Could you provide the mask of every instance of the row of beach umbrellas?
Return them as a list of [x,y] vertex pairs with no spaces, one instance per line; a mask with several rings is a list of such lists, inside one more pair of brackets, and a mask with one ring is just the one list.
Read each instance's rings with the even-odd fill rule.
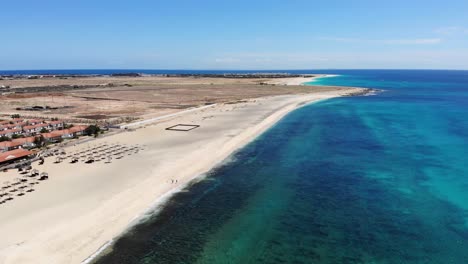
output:
[[87,163],[91,163],[96,161],[107,160],[107,163],[110,163],[113,158],[120,159],[127,155],[137,154],[139,151],[144,149],[143,147],[138,145],[132,146],[117,143],[111,144],[102,143],[96,146],[90,147],[86,149],[79,151],[75,153],[71,153],[67,156],[61,156],[57,158],[57,163],[62,161],[66,158],[71,158],[70,163],[75,163],[80,161],[80,159]]
[[15,178],[12,182],[8,181],[4,181],[0,189],[0,205],[13,200],[15,196],[23,196],[27,193],[31,193],[31,192],[35,191],[34,186],[38,184],[42,181],[46,180],[50,177],[46,171],[41,173],[36,169],[32,169],[28,174],[24,174],[20,177]]

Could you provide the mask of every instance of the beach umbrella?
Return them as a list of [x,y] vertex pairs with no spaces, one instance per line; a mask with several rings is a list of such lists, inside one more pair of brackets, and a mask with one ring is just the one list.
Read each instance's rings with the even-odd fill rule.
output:
[[7,193],[6,195],[7,199],[6,197],[5,201],[9,201],[13,199],[12,196],[12,194],[11,193]]
[[44,172],[43,171],[40,175],[39,181],[40,180],[44,180],[48,179],[48,173]]
[[86,163],[90,163],[94,162],[94,157],[93,156],[89,156],[86,162]]

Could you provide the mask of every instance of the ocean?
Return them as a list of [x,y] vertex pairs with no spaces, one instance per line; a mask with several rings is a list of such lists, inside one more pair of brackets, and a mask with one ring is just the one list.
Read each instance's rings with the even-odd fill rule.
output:
[[230,161],[212,170],[205,179],[192,185],[172,198],[162,210],[117,240],[109,254],[100,257],[96,262],[101,264],[186,263],[338,263],[342,264],[361,263],[383,264],[404,263],[450,263],[461,264],[468,263],[468,71],[364,70],[334,71],[330,70],[319,73],[340,74],[335,77],[318,79],[310,84],[367,87],[385,90],[372,96],[337,98],[305,106],[291,113],[254,141],[234,154]]

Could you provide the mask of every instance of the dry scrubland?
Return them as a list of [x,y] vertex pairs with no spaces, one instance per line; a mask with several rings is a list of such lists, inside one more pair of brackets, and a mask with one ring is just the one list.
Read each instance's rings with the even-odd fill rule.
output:
[[[177,77],[88,77],[61,79],[57,78],[6,80],[1,80],[0,85],[7,85],[13,88],[19,88],[32,87],[30,92],[5,95],[0,97],[0,112],[4,114],[19,113],[25,116],[37,116],[66,118],[81,118],[119,121],[127,117],[136,117],[145,118],[172,113],[188,108],[213,103],[235,103],[242,100],[276,95],[302,94],[314,92],[323,92],[344,89],[339,87],[305,86],[296,85],[286,86],[286,82],[291,81],[296,83],[310,80],[306,78],[287,78],[273,79],[251,78],[246,79]],[[41,111],[17,111],[18,107],[36,106],[34,105],[56,107],[60,109]],[[78,89],[65,88],[42,92],[36,92],[33,87],[48,87],[55,88],[62,85],[78,86]],[[81,86],[90,86],[85,88]]]

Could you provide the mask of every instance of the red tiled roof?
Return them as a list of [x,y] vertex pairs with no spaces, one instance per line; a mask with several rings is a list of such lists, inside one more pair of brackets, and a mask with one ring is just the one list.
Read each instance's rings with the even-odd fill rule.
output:
[[0,131],[0,136],[3,135],[4,135],[16,132],[21,132],[21,129],[9,129],[11,130]]
[[40,127],[46,127],[49,125],[47,124],[36,124],[38,125],[27,126],[23,127],[24,130],[28,130]]
[[67,130],[70,130],[70,133],[83,132],[81,131],[87,130],[85,129],[89,127],[88,126],[82,125],[76,125],[78,126],[74,126]]
[[65,122],[61,121],[52,121],[50,122],[47,123],[53,125],[59,124],[63,124]]
[[24,143],[15,142],[11,141],[3,141],[5,142],[0,142],[0,148],[10,148],[20,146]]
[[41,134],[44,138],[52,138],[61,137],[61,136],[75,133],[84,131],[88,126],[80,125],[79,126],[75,126],[70,128],[71,129],[57,130],[53,131],[49,133],[45,133]]
[[2,126],[0,126],[1,129],[8,128],[6,129],[11,129],[22,125],[16,124],[6,124]]
[[21,149],[15,149],[17,150],[7,151],[9,152],[0,153],[0,163],[1,163],[12,160],[28,156],[34,153],[32,152],[27,150]]
[[44,122],[44,120],[32,119],[33,120],[28,120],[29,123],[39,123]]
[[22,144],[29,143],[34,143],[36,137],[27,137],[23,138],[14,139],[10,142],[15,142],[15,143],[17,142]]
[[65,130],[55,130],[57,131],[53,131],[49,133],[43,133],[41,134],[44,138],[48,139],[46,138],[54,138],[63,136],[65,133],[66,135]]

